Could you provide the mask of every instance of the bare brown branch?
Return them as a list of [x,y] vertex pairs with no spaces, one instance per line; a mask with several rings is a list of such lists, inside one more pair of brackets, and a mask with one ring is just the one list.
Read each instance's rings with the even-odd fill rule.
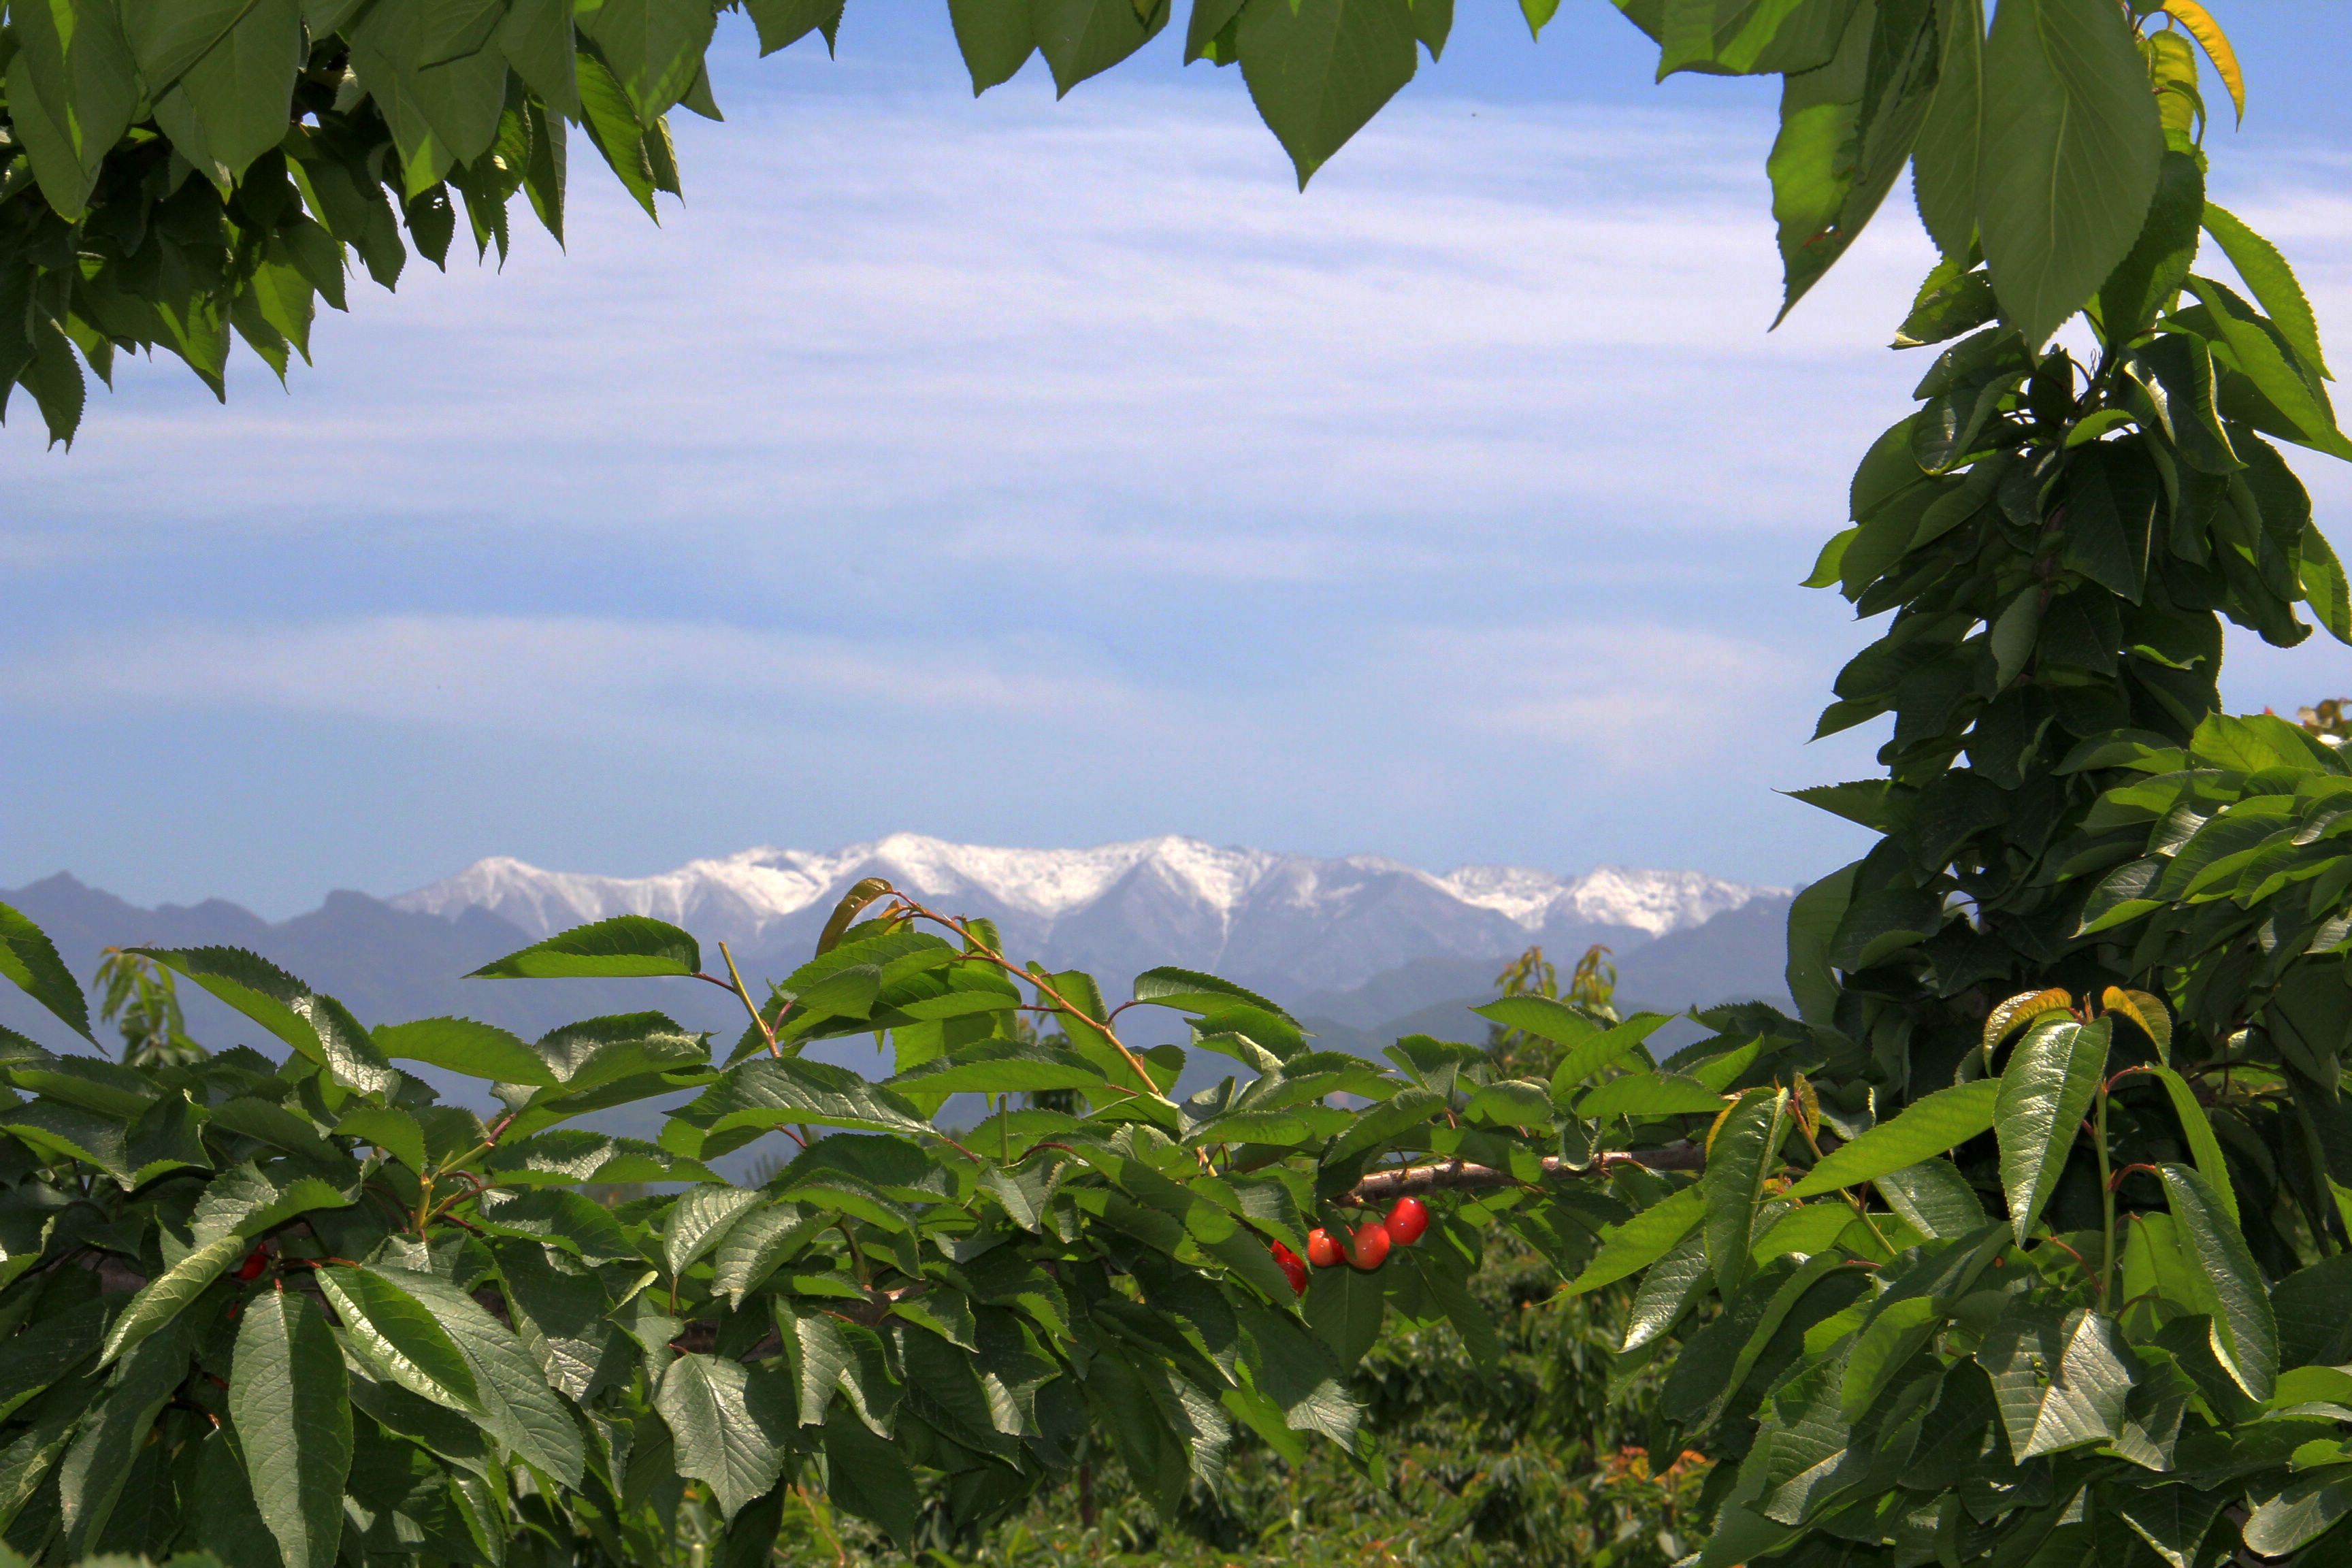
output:
[[[1351,1206],[1376,1206],[1403,1196],[1433,1191],[1476,1190],[1528,1185],[1507,1171],[1456,1160],[1379,1171],[1364,1178],[1338,1202]],[[1581,1169],[1554,1156],[1542,1161],[1542,1180],[1601,1176],[1613,1167],[1631,1164],[1659,1171],[1696,1171],[1704,1166],[1704,1150],[1700,1145],[1686,1142],[1630,1152],[1605,1152]]]

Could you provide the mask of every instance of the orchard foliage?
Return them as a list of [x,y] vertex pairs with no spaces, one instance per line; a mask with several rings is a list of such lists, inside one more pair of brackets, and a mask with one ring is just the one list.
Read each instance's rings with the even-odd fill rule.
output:
[[[282,1065],[248,1047],[131,1066],[5,1038],[0,1220],[0,1539],[34,1559],[205,1549],[230,1568],[326,1568],[340,1558],[484,1563],[666,1561],[687,1516],[734,1562],[762,1563],[786,1507],[855,1514],[903,1545],[961,1540],[1067,1476],[1086,1442],[1109,1449],[1169,1516],[1195,1479],[1213,1485],[1240,1432],[1297,1463],[1310,1442],[1370,1458],[1349,1373],[1388,1324],[1450,1324],[1489,1362],[1499,1342],[1465,1284],[1498,1226],[1567,1275],[1663,1184],[1633,1159],[1548,1183],[1556,1101],[1633,1062],[1655,1014],[1609,1029],[1541,997],[1496,1005],[1570,1055],[1551,1085],[1502,1079],[1479,1047],[1408,1038],[1382,1064],[1318,1050],[1273,1003],[1207,975],[1158,969],[1112,1009],[1087,975],[1015,967],[985,921],[954,920],[874,882],[853,890],[810,962],[758,998],[739,978],[706,976],[692,936],[631,916],[569,931],[485,967],[482,978],[698,977],[738,992],[751,1020],[734,1042],[687,1033],[656,1011],[583,1021],[531,1042],[457,1017],[363,1028],[341,1005],[248,953],[222,948],[142,953],[239,1011],[286,1050]],[[81,1031],[82,996],[37,928],[0,909],[0,969]],[[1126,1046],[1117,1019],[1135,1006],[1176,1013],[1194,1045],[1248,1068],[1181,1100],[1169,1097],[1188,1052]],[[1381,1212],[1424,1221],[1381,1258],[1293,1279],[1277,1259],[1322,1227],[1376,1232]],[[587,1131],[583,1117],[657,1099],[667,1108],[657,1142]],[[782,1145],[781,1168],[757,1187],[720,1181],[709,1163],[764,1139]],[[877,1078],[804,1055],[813,1041],[869,1037],[886,1053]],[[625,1182],[663,1189],[607,1208],[583,1189]],[[416,1067],[481,1087],[445,1102]],[[983,1097],[968,1128],[941,1124],[955,1096]],[[1416,1192],[1475,1193],[1430,1218]],[[1014,1106],[1050,1092],[1070,1110]]]

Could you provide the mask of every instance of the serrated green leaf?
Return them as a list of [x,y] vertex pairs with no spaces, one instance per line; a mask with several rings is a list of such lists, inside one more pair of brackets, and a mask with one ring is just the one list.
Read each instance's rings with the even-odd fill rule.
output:
[[1725,1098],[1697,1079],[1678,1072],[1633,1073],[1605,1082],[1584,1093],[1577,1104],[1577,1114],[1588,1118],[1695,1114],[1716,1115],[1725,1108]]
[[377,1027],[372,1034],[376,1047],[387,1058],[422,1061],[451,1071],[490,1081],[551,1087],[560,1081],[543,1057],[522,1040],[505,1030],[463,1018],[445,1016]]
[[1669,1332],[1687,1310],[1713,1284],[1706,1261],[1704,1232],[1696,1227],[1649,1267],[1629,1309],[1621,1352],[1631,1352]]
[[691,1352],[678,1357],[665,1372],[654,1401],[672,1434],[677,1474],[709,1482],[724,1515],[730,1520],[749,1503],[769,1490],[780,1477],[793,1428],[791,1401],[781,1373],[750,1368],[729,1357]]
[[1555,1069],[1550,1087],[1553,1104],[1564,1107],[1570,1091],[1607,1068],[1633,1058],[1645,1040],[1672,1020],[1665,1015],[1642,1012],[1604,1031],[1570,1045]]
[[1239,17],[1238,49],[1244,76],[1259,113],[1292,158],[1302,191],[1315,172],[1413,76],[1419,58],[1410,0],[1301,0],[1298,5],[1245,5]]
[[2018,1302],[1993,1326],[1974,1357],[1992,1379],[1996,1400],[2014,1453],[2021,1458],[2114,1439],[2121,1431],[2133,1379],[2131,1353],[2113,1321],[2084,1308],[2063,1314],[2058,1307]]
[[635,977],[695,974],[701,967],[698,945],[691,935],[675,926],[644,916],[624,915],[573,928],[503,957],[471,973],[469,978]]
[[661,1242],[663,1260],[673,1279],[722,1243],[730,1227],[743,1215],[764,1201],[760,1191],[719,1185],[699,1185],[688,1189],[674,1203],[664,1226]]
[[547,1383],[520,1340],[471,1296],[438,1276],[370,1267],[367,1271],[413,1297],[426,1307],[461,1352],[475,1378],[487,1431],[504,1447],[563,1487],[575,1488],[581,1483],[585,1458],[578,1423]]
[[2212,1349],[2231,1378],[2253,1399],[2269,1397],[2278,1366],[2278,1331],[2266,1284],[2226,1203],[2196,1170],[2185,1165],[2166,1162],[2156,1166],[2167,1194],[2179,1243],[2194,1262],[2189,1272],[2200,1306],[2210,1314]]
[[353,1438],[347,1374],[331,1331],[310,1302],[301,1294],[278,1289],[251,1297],[239,1321],[227,1405],[239,1438],[253,1498],[289,1568],[332,1568],[342,1535],[342,1493],[352,1458]]
[[2104,1018],[2086,1025],[2069,1017],[2053,1016],[2035,1025],[2017,1047],[2000,1080],[1994,1108],[2001,1177],[2016,1239],[2022,1245],[2053,1190],[2105,1073],[2111,1025]]
[[1780,1147],[1790,1128],[1789,1097],[1785,1089],[1752,1089],[1725,1113],[1710,1139],[1699,1189],[1705,1194],[1706,1249],[1711,1269],[1721,1290],[1735,1291],[1753,1269],[1752,1257],[1764,1184],[1778,1165]]
[[401,1079],[350,1012],[339,1002],[255,954],[241,949],[216,946],[178,950],[135,948],[127,951],[153,960],[193,981],[222,1002],[262,1026],[300,1055],[329,1068],[339,1083],[366,1094],[390,1094]]
[[931,1132],[929,1125],[903,1097],[845,1068],[796,1058],[755,1058],[729,1069],[722,1079],[674,1115],[709,1136],[738,1128],[772,1128],[804,1122],[858,1130],[920,1136]]
[[1786,1195],[1801,1199],[1869,1183],[1913,1166],[1979,1135],[1993,1127],[2000,1079],[1980,1079],[1930,1093],[1826,1155]]
[[100,1365],[108,1364],[173,1320],[218,1278],[231,1263],[244,1257],[250,1245],[244,1237],[233,1234],[213,1239],[195,1247],[138,1290],[109,1331],[100,1356]]
[[313,1277],[341,1321],[356,1355],[372,1373],[442,1405],[478,1418],[485,1411],[473,1369],[431,1310],[401,1286],[399,1273],[352,1267],[317,1268]]
[[1926,1237],[1953,1239],[1981,1232],[1987,1220],[1982,1202],[1972,1186],[1948,1159],[1934,1159],[1875,1178],[1872,1184],[1895,1215]]
[[1620,1280],[1654,1263],[1702,1226],[1707,1212],[1706,1195],[1699,1185],[1684,1187],[1623,1222],[1601,1230],[1600,1249],[1568,1289],[1581,1293]]
[[1984,251],[2005,315],[2037,350],[2095,291],[2132,248],[2155,190],[2165,143],[2145,66],[2124,13],[2105,0],[2002,0],[1984,48],[1982,129],[1977,176],[1978,216]]
[[48,937],[34,921],[9,905],[0,904],[0,975],[13,982],[83,1037],[91,1040],[87,999]]

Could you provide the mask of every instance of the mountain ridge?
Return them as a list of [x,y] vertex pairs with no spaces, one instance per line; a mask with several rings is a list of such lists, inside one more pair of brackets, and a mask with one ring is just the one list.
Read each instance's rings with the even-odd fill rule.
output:
[[1470,866],[1439,876],[1382,856],[1323,858],[1216,846],[1174,834],[1076,849],[1022,849],[961,844],[905,832],[824,854],[764,846],[635,879],[548,870],[509,857],[485,858],[449,878],[388,900],[396,909],[450,919],[467,909],[493,914],[533,936],[625,912],[662,918],[761,957],[782,952],[812,937],[843,891],[862,877],[879,874],[926,900],[951,900],[951,910],[995,919],[1010,942],[1113,975],[1163,962],[1330,991],[1353,986],[1412,960],[1434,954],[1482,959],[1513,954],[1532,942],[1611,941],[1630,948],[1786,892],[1693,872],[1602,866],[1576,877],[1517,867]]

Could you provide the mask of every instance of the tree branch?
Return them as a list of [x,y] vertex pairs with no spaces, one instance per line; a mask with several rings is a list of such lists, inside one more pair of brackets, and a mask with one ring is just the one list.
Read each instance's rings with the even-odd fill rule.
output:
[[[1401,1197],[1433,1191],[1473,1190],[1531,1185],[1506,1171],[1458,1160],[1383,1170],[1369,1174],[1336,1201],[1346,1206],[1374,1206]],[[1702,1168],[1706,1158],[1701,1145],[1686,1142],[1630,1152],[1603,1152],[1581,1170],[1555,1156],[1542,1161],[1542,1175],[1545,1180],[1603,1175],[1613,1167],[1631,1164],[1655,1171],[1695,1171]]]

